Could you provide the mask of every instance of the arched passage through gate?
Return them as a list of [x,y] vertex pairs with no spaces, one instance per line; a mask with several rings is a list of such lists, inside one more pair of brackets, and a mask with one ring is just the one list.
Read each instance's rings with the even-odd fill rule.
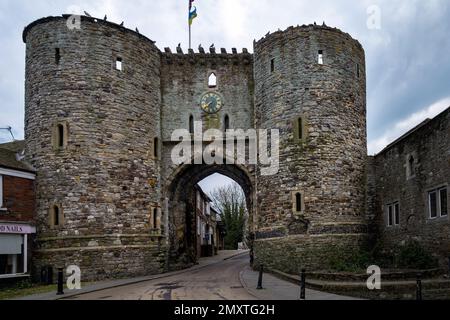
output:
[[240,185],[245,195],[249,217],[248,226],[252,228],[255,199],[254,177],[251,172],[245,167],[234,165],[183,165],[173,174],[167,189],[169,242],[170,247],[169,252],[169,265],[170,269],[182,268],[197,261],[196,217],[195,200],[195,186],[204,179],[216,173],[223,175],[233,180]]

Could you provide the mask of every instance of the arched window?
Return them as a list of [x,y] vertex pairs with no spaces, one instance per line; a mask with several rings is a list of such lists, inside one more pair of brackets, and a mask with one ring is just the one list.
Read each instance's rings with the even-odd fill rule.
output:
[[189,120],[189,130],[190,134],[194,134],[194,119],[193,115],[190,115]]
[[55,150],[62,150],[66,148],[68,139],[68,130],[67,125],[65,122],[61,122],[54,125],[52,137],[52,144]]
[[301,192],[300,194],[299,192],[295,194],[296,208],[296,212],[302,212],[302,197]]
[[49,212],[49,222],[51,227],[57,227],[63,225],[63,213],[61,207],[57,204],[55,204],[51,206]]
[[213,88],[217,87],[217,77],[215,73],[213,73],[215,72],[211,73],[208,79],[208,84],[209,88]]
[[225,115],[224,120],[224,127],[225,131],[229,130],[230,128],[230,119],[228,115]]
[[158,159],[159,157],[159,138],[157,137],[154,138],[153,147],[153,152],[154,158]]

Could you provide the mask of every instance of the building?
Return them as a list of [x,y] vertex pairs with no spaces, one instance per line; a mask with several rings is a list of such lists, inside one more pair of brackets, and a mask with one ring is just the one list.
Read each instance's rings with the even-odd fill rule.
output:
[[[34,256],[35,267],[79,265],[85,280],[145,275],[183,268],[195,263],[202,249],[197,246],[211,233],[209,228],[197,230],[196,184],[213,173],[224,174],[239,183],[246,195],[254,261],[287,272],[297,272],[300,266],[316,269],[326,269],[329,250],[340,256],[361,248],[372,235],[367,215],[380,216],[380,212],[370,210],[400,200],[400,195],[389,200],[382,196],[385,181],[380,170],[394,147],[374,159],[367,157],[365,52],[359,42],[340,30],[323,25],[303,25],[268,34],[253,44],[253,52],[210,48],[208,53],[202,47],[185,53],[179,46],[174,53],[168,48],[161,51],[144,35],[103,19],[81,16],[79,29],[68,26],[74,17],[65,15],[37,20],[25,28],[22,38],[26,44],[25,156],[37,171],[36,183],[37,245]],[[210,129],[233,130],[278,129],[280,134],[279,171],[274,175],[265,175],[262,166],[206,164],[204,159],[193,158],[180,165],[172,162],[172,152],[178,144],[171,137],[176,129],[184,129],[193,139]],[[434,186],[440,195],[444,180]],[[376,173],[367,185],[368,171]],[[203,151],[209,146],[203,142]]]
[[23,278],[29,277],[30,273],[30,263],[32,251],[32,240],[36,232],[35,223],[35,174],[31,167],[22,161],[23,156],[22,152],[24,148],[23,141],[0,145],[0,283],[8,282]]
[[450,182],[450,107],[433,119],[428,119],[395,141],[374,157],[369,158],[369,190],[371,206],[370,216],[373,229],[373,234],[376,239],[386,250],[393,251],[410,241],[416,241],[438,258],[441,266],[447,266],[450,253],[450,227],[448,198]]
[[196,197],[196,206],[195,204],[196,212],[197,248],[197,258],[204,257],[210,257],[216,255],[216,229],[217,231],[216,215],[215,217],[216,212],[211,206],[211,200],[208,195],[206,195],[199,185],[195,185]]

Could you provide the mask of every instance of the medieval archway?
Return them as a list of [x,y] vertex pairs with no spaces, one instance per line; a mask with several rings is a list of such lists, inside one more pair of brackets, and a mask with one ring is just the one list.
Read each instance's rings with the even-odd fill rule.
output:
[[196,241],[196,225],[194,199],[195,199],[195,186],[204,179],[216,173],[218,173],[230,178],[240,185],[245,194],[249,219],[248,224],[252,229],[254,212],[256,203],[255,198],[254,176],[246,167],[235,165],[184,165],[177,169],[170,178],[166,189],[167,213],[167,222],[169,238],[168,244],[169,248],[169,269],[179,269],[197,263],[198,249]]

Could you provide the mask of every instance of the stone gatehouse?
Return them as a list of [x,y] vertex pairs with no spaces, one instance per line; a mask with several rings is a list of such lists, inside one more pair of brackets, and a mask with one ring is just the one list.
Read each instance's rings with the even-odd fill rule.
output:
[[[322,25],[303,25],[276,32],[254,42],[253,52],[210,48],[207,53],[202,47],[185,53],[182,49],[160,51],[150,39],[125,27],[103,20],[82,16],[80,29],[67,28],[68,15],[37,20],[25,28],[22,38],[26,44],[25,146],[27,159],[36,170],[37,248],[34,253],[34,270],[49,265],[60,267],[76,264],[82,268],[84,279],[146,275],[182,268],[193,264],[192,253],[197,247],[195,209],[192,205],[195,184],[214,173],[220,173],[233,179],[241,185],[246,195],[256,263],[261,263],[284,270],[293,270],[300,266],[324,270],[322,248],[349,250],[360,247],[369,238],[371,222],[379,221],[383,230],[383,216],[379,211],[385,201],[410,201],[379,187],[389,179],[382,176],[383,161],[401,159],[403,165],[406,154],[414,154],[416,179],[429,174],[421,157],[422,148],[392,148],[374,159],[367,157],[365,52],[359,42],[337,29]],[[277,175],[264,176],[259,165],[209,165],[205,163],[175,165],[171,160],[173,131],[182,128],[193,132],[194,123],[201,121],[203,131],[210,129],[278,129],[280,133],[280,165]],[[447,138],[441,141],[443,154],[439,153],[447,174],[435,187],[440,188],[448,184],[448,114],[442,126]],[[401,237],[406,228],[397,232],[379,231],[380,238],[395,241],[393,233]],[[403,223],[409,227],[409,214],[401,217]],[[444,229],[448,231],[448,220],[442,217]],[[386,191],[392,198],[381,196]],[[367,219],[374,215],[379,219]]]

